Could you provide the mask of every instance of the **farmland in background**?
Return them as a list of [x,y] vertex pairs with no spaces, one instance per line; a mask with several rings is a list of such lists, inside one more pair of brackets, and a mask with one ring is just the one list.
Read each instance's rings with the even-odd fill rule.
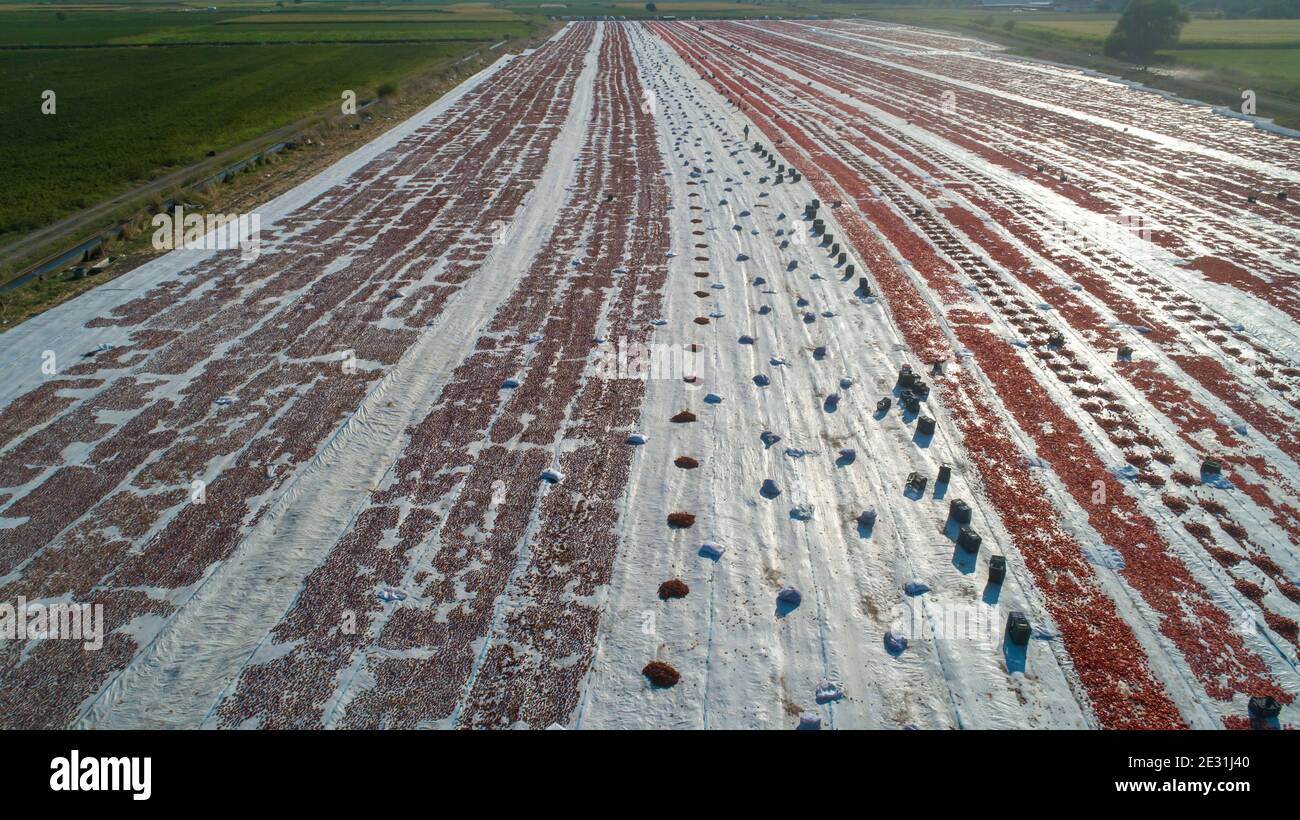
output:
[[[1271,95],[1294,104],[1300,102],[1300,19],[1216,19],[1193,17],[1183,30],[1177,48],[1160,53],[1148,76],[1132,77],[1215,103],[1235,105],[1241,89],[1253,89],[1265,103]],[[860,6],[864,17],[914,25],[954,29],[1005,42],[1017,52],[1114,71],[1117,65],[1100,57],[1103,43],[1119,15],[1111,13],[997,12],[974,8],[960,9],[872,6]],[[1260,112],[1292,127],[1300,127],[1300,118],[1289,112],[1268,111],[1266,103]],[[1179,87],[1178,80],[1223,88],[1222,98],[1212,99],[1204,87]]]
[[[341,91],[352,88],[363,101],[386,82],[401,86],[401,78],[446,66],[475,49],[534,32],[543,20],[482,4],[395,4],[287,3],[282,7],[267,3],[222,4],[216,12],[170,5],[64,5],[0,4],[0,72],[6,92],[0,97],[0,165],[6,169],[6,184],[0,194],[0,245],[164,173],[339,104]],[[41,114],[42,93],[48,89],[57,92],[57,114]]]
[[[7,93],[0,95],[0,114],[8,127],[0,134],[0,160],[8,172],[0,200],[0,270],[8,274],[37,259],[33,231],[54,225],[64,241],[57,251],[105,227],[102,219],[74,236],[56,223],[150,183],[156,190],[165,176],[234,147],[251,150],[248,140],[269,141],[274,130],[336,108],[342,88],[354,89],[364,101],[385,84],[411,88],[403,79],[443,72],[471,52],[496,53],[487,48],[508,38],[518,42],[557,25],[548,18],[599,16],[641,19],[656,16],[691,18],[862,16],[965,31],[1010,45],[1014,51],[1099,68],[1220,104],[1237,105],[1243,87],[1259,93],[1260,114],[1300,128],[1300,20],[1192,20],[1179,48],[1147,73],[1096,56],[1115,15],[989,12],[974,10],[876,6],[859,3],[666,1],[649,10],[644,3],[620,1],[531,2],[504,0],[488,3],[239,0],[207,6],[148,2],[6,3],[0,0],[0,73]],[[58,92],[58,114],[48,117],[40,113],[41,93],[48,89]]]

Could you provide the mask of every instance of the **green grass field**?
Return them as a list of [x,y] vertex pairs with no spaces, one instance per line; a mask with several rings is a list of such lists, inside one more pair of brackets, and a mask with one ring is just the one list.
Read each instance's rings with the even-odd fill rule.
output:
[[1180,50],[1170,55],[1181,69],[1215,74],[1241,88],[1251,88],[1261,96],[1261,106],[1266,106],[1268,93],[1278,92],[1294,100],[1300,100],[1300,48],[1281,49],[1247,48],[1243,49],[1198,49]]
[[[459,6],[412,8],[409,4],[353,10],[340,7],[324,11],[330,4],[304,4],[278,8],[268,1],[256,11],[244,6],[219,11],[141,8],[69,10],[57,7],[39,11],[0,8],[0,45],[101,45],[130,46],[186,43],[205,44],[391,40],[395,39],[436,41],[459,40],[480,41],[500,40],[502,36],[524,36],[535,28],[532,19],[488,6],[471,9]],[[61,12],[65,19],[54,16]]]
[[[352,89],[361,100],[373,96],[377,87],[448,62],[480,46],[529,35],[540,27],[541,19],[482,4],[346,3],[240,3],[216,11],[188,11],[162,4],[64,4],[41,7],[0,4],[0,123],[0,168],[4,168],[5,185],[0,187],[0,244],[178,168],[339,104],[342,91]],[[56,92],[56,114],[42,114],[42,93]],[[420,40],[419,44],[381,43],[386,40]]]

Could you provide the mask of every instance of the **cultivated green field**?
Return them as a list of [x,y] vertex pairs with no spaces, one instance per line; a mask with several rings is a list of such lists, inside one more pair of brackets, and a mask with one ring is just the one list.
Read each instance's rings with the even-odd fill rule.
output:
[[[339,99],[343,89],[354,89],[362,99],[372,95],[377,83],[396,80],[434,57],[456,53],[454,48],[418,45],[331,45],[327,46],[236,46],[203,50],[198,56],[189,48],[145,49],[96,49],[54,53],[35,50],[0,52],[0,71],[10,78],[0,104],[0,118],[9,125],[0,134],[0,167],[5,168],[5,185],[0,186],[0,236],[30,230],[117,193],[126,183],[146,181],[161,169],[178,167],[302,117]],[[41,93],[47,88],[56,91],[56,115],[40,114]]]
[[[214,12],[165,3],[0,4],[0,161],[5,183],[0,189],[0,244],[178,168],[339,104],[342,91],[350,88],[364,101],[380,86],[450,62],[479,47],[538,31],[543,19],[484,4],[430,3],[253,3],[240,1]],[[42,94],[48,89],[56,92],[55,114],[42,114]]]
[[41,10],[0,5],[0,45],[103,45],[126,46],[189,43],[197,44],[361,41],[404,39],[427,41],[466,40],[478,42],[528,34],[535,26],[528,17],[486,5],[447,4],[441,7],[400,3],[390,6],[355,7],[338,3],[304,3],[278,7],[267,1],[258,7],[221,5],[216,12],[200,8],[161,8],[150,6],[107,8],[51,6]]

